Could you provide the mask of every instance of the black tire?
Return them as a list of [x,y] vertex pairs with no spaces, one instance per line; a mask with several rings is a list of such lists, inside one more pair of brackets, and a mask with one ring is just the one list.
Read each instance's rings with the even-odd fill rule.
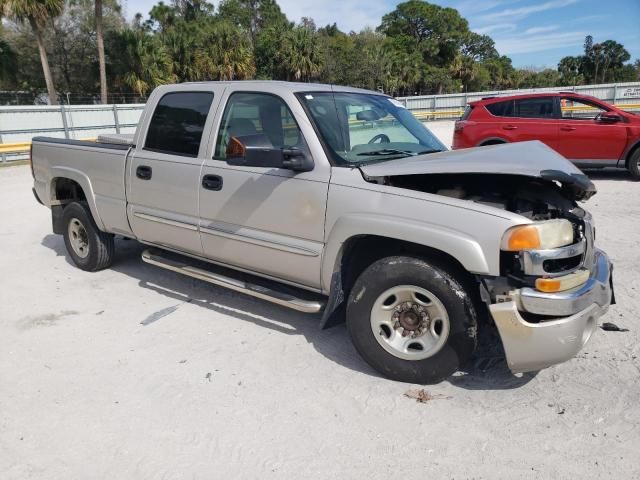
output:
[[[350,292],[347,307],[347,327],[355,348],[367,363],[386,377],[398,381],[421,384],[434,384],[442,381],[463,366],[475,350],[477,333],[477,311],[460,274],[452,273],[456,270],[432,264],[417,258],[401,256],[382,258],[370,265],[359,277]],[[381,295],[394,287],[408,285],[419,287],[432,293],[444,307],[449,321],[449,332],[445,342],[431,357],[415,360],[407,360],[394,355],[382,347],[373,330],[371,316],[374,305]],[[382,330],[377,334],[382,335]]]
[[628,169],[632,176],[636,180],[640,180],[640,147],[637,147],[629,159]]
[[[114,253],[114,235],[100,231],[95,223],[88,205],[86,202],[75,202],[67,205],[63,211],[63,220],[64,230],[63,235],[66,248],[71,258],[77,267],[83,270],[92,272],[107,268],[112,264]],[[82,243],[87,246],[79,253],[74,249],[71,229],[70,226],[72,222],[77,229],[83,230],[87,234],[82,234]]]

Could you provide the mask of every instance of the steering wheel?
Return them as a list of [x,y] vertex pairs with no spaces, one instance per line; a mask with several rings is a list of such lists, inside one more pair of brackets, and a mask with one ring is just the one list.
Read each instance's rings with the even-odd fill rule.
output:
[[370,140],[369,140],[368,144],[373,144],[377,142],[379,139],[379,143],[390,143],[390,139],[387,134],[381,133],[375,136]]

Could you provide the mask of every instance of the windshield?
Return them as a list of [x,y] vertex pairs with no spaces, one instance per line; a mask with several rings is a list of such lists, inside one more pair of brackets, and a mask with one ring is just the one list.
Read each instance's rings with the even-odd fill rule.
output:
[[304,103],[324,141],[328,147],[335,163],[339,165],[357,166],[363,164],[446,150],[444,145],[398,101],[383,95],[337,92],[313,92],[299,95],[300,100]]

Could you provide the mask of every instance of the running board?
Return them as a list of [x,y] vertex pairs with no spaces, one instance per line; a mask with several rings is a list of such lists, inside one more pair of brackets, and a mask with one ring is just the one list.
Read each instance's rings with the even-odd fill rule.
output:
[[252,296],[305,313],[316,313],[322,310],[325,305],[324,301],[314,300],[307,300],[298,298],[288,293],[279,291],[263,286],[225,276],[172,259],[163,256],[157,251],[145,250],[142,254],[142,260],[147,263],[169,270],[194,278]]

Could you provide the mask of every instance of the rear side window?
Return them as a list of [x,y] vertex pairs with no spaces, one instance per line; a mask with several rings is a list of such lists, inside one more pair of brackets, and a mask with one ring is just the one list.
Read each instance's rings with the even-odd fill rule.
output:
[[499,102],[486,105],[487,110],[494,116],[509,116],[509,117],[513,116],[513,107],[514,103],[512,99],[508,101]]
[[214,95],[210,92],[177,92],[164,95],[158,103],[151,119],[144,149],[164,153],[190,157],[197,157],[204,127]]
[[523,118],[554,118],[553,97],[537,97],[535,98],[516,100],[515,103],[515,116]]

